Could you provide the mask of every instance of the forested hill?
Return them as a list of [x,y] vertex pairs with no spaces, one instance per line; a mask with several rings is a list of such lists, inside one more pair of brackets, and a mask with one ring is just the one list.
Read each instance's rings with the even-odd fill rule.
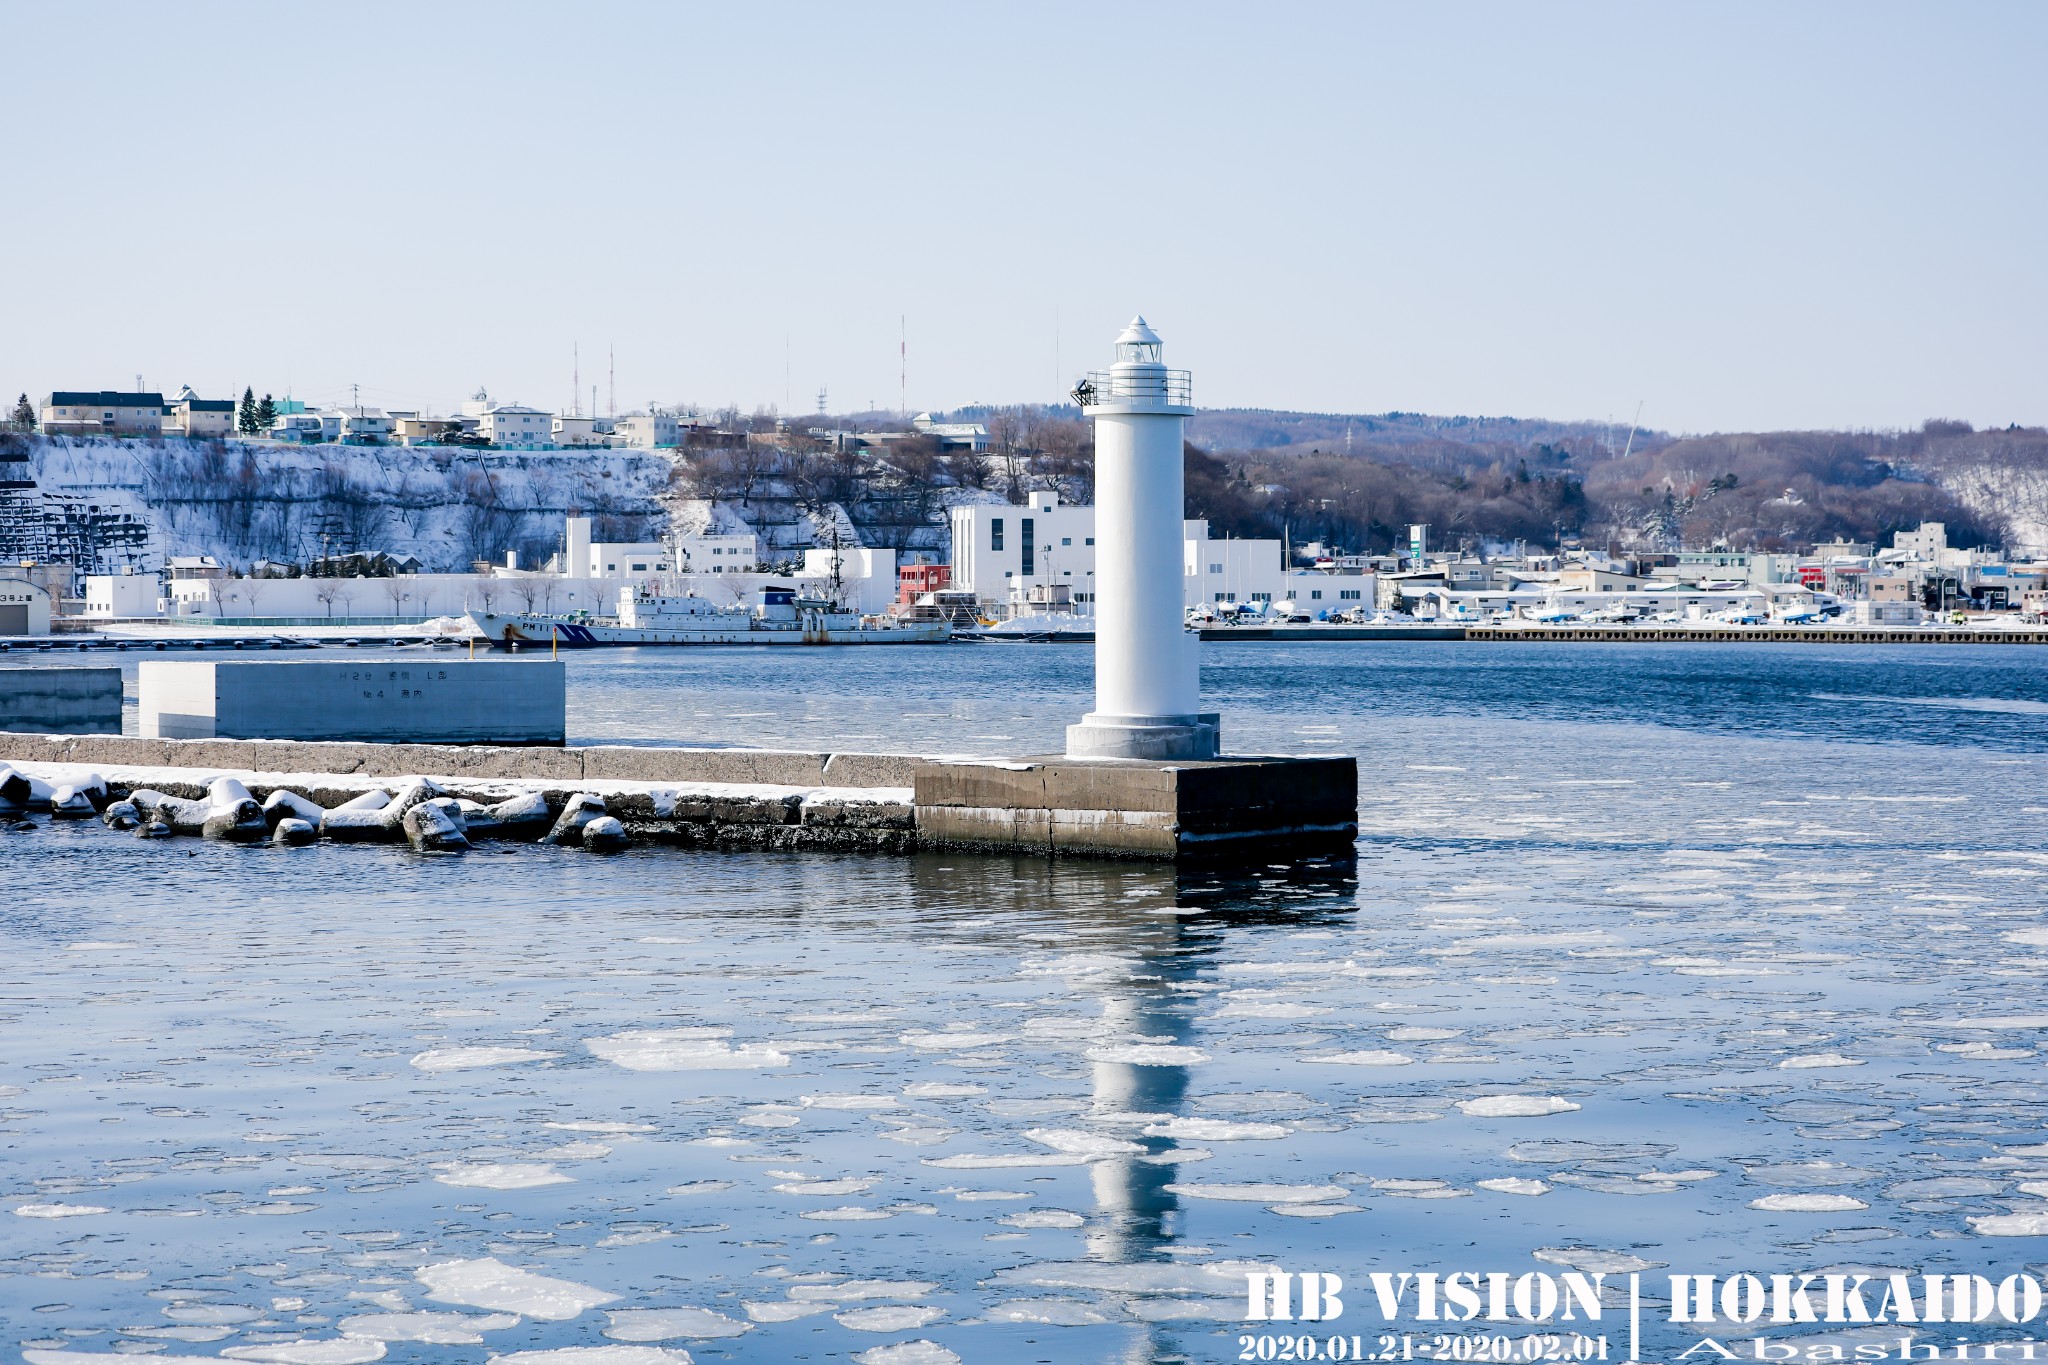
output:
[[2016,553],[2048,553],[2048,429],[1973,430],[1966,422],[1933,421],[1905,432],[1762,432],[1683,437],[1604,424],[1393,413],[1366,415],[1224,410],[1199,413],[1191,422],[1190,511],[1237,535],[1289,533],[1296,541],[1320,538],[1350,549],[1384,549],[1403,539],[1408,522],[1430,522],[1439,545],[1523,540],[1549,544],[1562,534],[1625,545],[1799,549],[1816,541],[1841,538],[1889,544],[1892,533],[1927,520],[1947,522],[1952,544],[1999,544]]

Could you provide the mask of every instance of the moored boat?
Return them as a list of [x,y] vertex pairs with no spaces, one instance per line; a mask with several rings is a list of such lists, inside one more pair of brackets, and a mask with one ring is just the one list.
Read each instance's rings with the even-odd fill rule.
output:
[[662,595],[631,586],[621,589],[617,616],[466,613],[478,637],[497,648],[583,648],[638,645],[844,645],[942,643],[952,638],[948,622],[895,622],[885,617],[865,617],[827,599],[803,596],[793,589],[770,587],[755,592],[752,603],[721,606],[703,597]]

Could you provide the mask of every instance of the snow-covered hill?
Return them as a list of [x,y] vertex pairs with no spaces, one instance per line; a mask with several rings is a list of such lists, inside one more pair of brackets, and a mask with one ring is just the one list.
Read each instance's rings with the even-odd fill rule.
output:
[[143,548],[102,562],[132,562],[139,571],[157,570],[173,555],[209,555],[239,570],[258,559],[301,564],[319,555],[374,550],[416,557],[428,571],[460,571],[481,560],[501,564],[514,551],[521,566],[536,567],[561,548],[566,516],[590,515],[596,540],[653,541],[674,534],[755,533],[769,562],[789,561],[817,545],[879,546],[946,556],[949,507],[963,501],[1002,501],[993,491],[939,487],[907,500],[886,476],[858,484],[851,500],[811,504],[785,480],[766,476],[744,500],[693,496],[672,452],[638,449],[517,452],[445,447],[287,445],[276,443],[52,437],[30,442],[30,467],[39,488],[30,496],[69,515],[83,508],[130,517],[149,528]]
[[1912,464],[1964,506],[2003,528],[2005,549],[2013,556],[2048,557],[2048,440],[2024,440],[1993,432],[1945,442],[1942,449],[1925,453]]
[[293,446],[267,442],[187,442],[55,437],[34,442],[30,463],[40,492],[138,516],[152,529],[145,568],[155,568],[168,555],[209,554],[240,567],[257,558],[299,563],[319,554],[373,549],[417,556],[429,570],[463,570],[476,560],[502,561],[509,550],[530,566],[559,548],[565,517],[575,511],[594,518],[599,539],[654,539],[667,529],[673,462],[665,453],[646,450],[506,452],[438,447]]

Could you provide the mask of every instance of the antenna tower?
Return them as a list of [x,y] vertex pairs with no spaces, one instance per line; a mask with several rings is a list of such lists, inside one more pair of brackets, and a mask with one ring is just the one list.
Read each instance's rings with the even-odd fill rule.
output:
[[615,418],[616,414],[615,353],[615,347],[608,347],[608,371],[607,416]]
[[1634,417],[1625,447],[1621,458],[1626,459],[1632,451],[1633,441],[1634,436],[1639,428],[1640,417],[1644,401],[1640,400]]
[[899,412],[907,418],[907,321],[903,314],[899,316]]
[[572,416],[580,416],[580,343],[572,343]]

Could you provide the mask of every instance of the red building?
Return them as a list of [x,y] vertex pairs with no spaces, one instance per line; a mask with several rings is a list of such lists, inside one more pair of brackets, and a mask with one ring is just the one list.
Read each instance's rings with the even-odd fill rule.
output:
[[912,605],[920,595],[945,589],[951,584],[951,565],[919,563],[899,566],[899,591],[898,602],[903,605]]

